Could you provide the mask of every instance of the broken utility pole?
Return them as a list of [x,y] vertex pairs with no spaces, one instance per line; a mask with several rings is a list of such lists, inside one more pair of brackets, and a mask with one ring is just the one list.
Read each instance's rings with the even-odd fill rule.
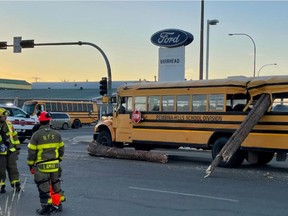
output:
[[268,94],[262,94],[247,116],[241,124],[240,126],[234,133],[215,158],[207,169],[205,178],[211,175],[212,173],[222,160],[227,161],[231,158],[231,157],[239,148],[242,143],[256,124],[257,124],[260,119],[265,113],[271,104],[270,95]]
[[108,147],[100,144],[94,141],[92,141],[88,146],[88,153],[91,155],[96,156],[109,157],[125,159],[136,160],[140,160],[154,162],[166,163],[168,162],[168,158],[166,154],[156,152],[146,151],[137,150],[131,149],[125,149],[113,147]]

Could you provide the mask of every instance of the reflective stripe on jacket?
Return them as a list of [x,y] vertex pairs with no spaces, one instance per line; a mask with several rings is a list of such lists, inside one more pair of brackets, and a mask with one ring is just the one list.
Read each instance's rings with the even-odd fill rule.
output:
[[[18,134],[16,130],[14,128],[11,122],[7,121],[3,122],[1,129],[2,131],[1,130],[2,137],[0,134],[0,144],[1,148],[0,151],[0,155],[7,155],[7,151],[14,152],[16,151],[16,146],[20,144],[20,142],[18,138]],[[2,136],[5,135],[7,136],[6,140],[3,139],[6,139]],[[6,145],[6,149],[5,147]]]
[[28,145],[28,151],[27,164],[30,166],[37,165],[37,169],[42,172],[54,172],[58,171],[59,167],[59,161],[62,160],[64,153],[64,143],[59,132],[55,130],[51,129],[49,125],[42,125],[32,136],[29,144]]

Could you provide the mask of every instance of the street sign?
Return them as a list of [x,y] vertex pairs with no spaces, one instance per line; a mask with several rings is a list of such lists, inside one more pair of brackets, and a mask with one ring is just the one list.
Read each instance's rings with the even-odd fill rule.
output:
[[14,37],[13,46],[13,52],[16,53],[21,53],[22,52],[22,48],[20,44],[22,40],[22,37]]

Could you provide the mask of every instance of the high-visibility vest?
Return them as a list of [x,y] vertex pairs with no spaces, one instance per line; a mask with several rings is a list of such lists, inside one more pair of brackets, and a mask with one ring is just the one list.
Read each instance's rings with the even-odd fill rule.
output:
[[3,138],[0,134],[0,155],[7,155],[7,153],[8,151],[13,152],[17,151],[16,150],[15,146],[20,144],[20,142],[17,135],[18,135],[17,131],[15,130],[11,122],[7,121],[5,121],[6,124],[8,129],[8,133],[7,131],[6,134],[9,138],[9,146],[7,146],[4,142]]

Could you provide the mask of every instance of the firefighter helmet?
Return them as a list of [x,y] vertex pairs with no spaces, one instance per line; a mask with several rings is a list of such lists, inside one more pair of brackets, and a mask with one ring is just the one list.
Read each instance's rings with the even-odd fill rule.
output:
[[50,113],[45,111],[41,112],[41,113],[38,118],[38,119],[40,122],[43,121],[50,121],[52,118]]
[[7,109],[1,108],[0,109],[0,117],[4,116],[8,116],[9,115],[9,111],[5,110]]

